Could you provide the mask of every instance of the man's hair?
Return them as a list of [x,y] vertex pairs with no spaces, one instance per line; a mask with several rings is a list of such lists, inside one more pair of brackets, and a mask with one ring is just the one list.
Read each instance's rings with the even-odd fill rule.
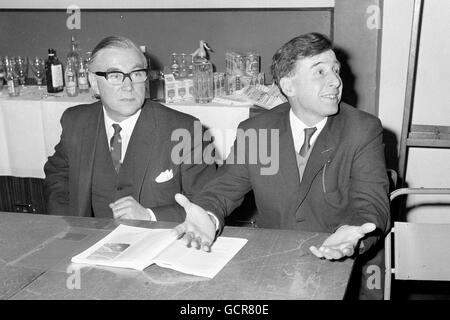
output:
[[95,47],[92,52],[91,57],[91,59],[89,63],[91,65],[94,63],[97,56],[100,51],[104,49],[111,48],[115,48],[134,49],[141,54],[143,59],[146,65],[147,63],[145,57],[139,48],[129,39],[125,37],[119,36],[108,36],[100,41]]
[[273,55],[271,67],[271,73],[276,84],[279,86],[280,79],[290,74],[294,70],[297,60],[302,58],[315,56],[333,48],[332,47],[332,42],[326,37],[319,33],[309,33],[303,35],[297,36],[286,43]]

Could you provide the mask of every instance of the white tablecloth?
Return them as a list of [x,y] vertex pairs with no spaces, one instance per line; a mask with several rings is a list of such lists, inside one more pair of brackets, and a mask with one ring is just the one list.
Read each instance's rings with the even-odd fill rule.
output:
[[201,121],[202,125],[206,127],[214,138],[214,140],[216,151],[216,159],[220,160],[224,160],[228,155],[236,137],[237,128],[239,123],[249,118],[250,108],[253,105],[237,105],[231,106],[217,103],[213,103],[202,105],[191,103],[178,103],[176,104],[165,104],[169,107],[178,111],[192,115]]
[[[92,93],[80,94],[76,97],[68,97],[64,94],[58,93],[58,97],[50,96],[42,99],[41,95],[47,91],[44,87],[40,90],[36,87],[26,87],[18,97],[9,97],[5,87],[0,96],[0,175],[9,175],[21,177],[28,177],[45,178],[43,167],[48,157],[54,153],[54,146],[59,142],[61,131],[60,118],[65,109],[78,104],[95,102]],[[223,159],[227,156],[235,138],[238,124],[249,117],[250,105],[234,105],[214,104],[198,105],[191,103],[169,104],[167,106],[182,112],[190,114],[200,119],[203,125],[209,128],[211,133],[214,137],[219,158]]]

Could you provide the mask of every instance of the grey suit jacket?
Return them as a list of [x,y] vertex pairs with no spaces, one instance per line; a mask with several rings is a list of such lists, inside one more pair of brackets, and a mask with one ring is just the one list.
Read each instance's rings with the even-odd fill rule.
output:
[[[231,213],[241,202],[246,193],[253,190],[258,211],[255,222],[258,226],[268,228],[295,229],[322,232],[333,232],[343,224],[360,225],[366,222],[374,222],[378,229],[364,242],[366,249],[375,243],[389,226],[388,180],[385,166],[384,147],[382,140],[382,127],[378,118],[342,103],[337,114],[329,117],[327,123],[317,139],[310,154],[301,182],[299,176],[289,118],[290,105],[286,103],[240,124],[242,130],[255,129],[258,133],[262,129],[279,131],[279,141],[273,144],[269,140],[270,152],[279,152],[279,170],[272,175],[262,174],[261,168],[269,168],[259,156],[257,163],[252,163],[248,144],[245,149],[245,164],[239,164],[239,159],[233,158],[233,164],[226,164],[219,169],[217,177],[205,186],[201,192],[194,197],[193,201],[217,215],[223,226],[225,217]],[[238,147],[235,142],[231,157]]]
[[[182,156],[187,159],[192,158],[197,154],[196,159],[203,159],[197,155],[202,152],[202,137],[194,138],[194,117],[176,111],[151,101],[146,101],[130,140],[130,144],[134,145],[133,191],[131,195],[144,207],[152,209],[158,220],[183,222],[185,217],[185,212],[174,200],[175,193],[183,193],[189,198],[215,175],[215,165],[196,164],[191,161],[184,164],[176,164],[171,159],[171,153],[174,146],[179,145],[180,141],[171,141],[172,131],[179,129],[185,129],[193,139],[182,141],[185,151]],[[61,118],[62,132],[60,142],[56,145],[54,154],[49,157],[44,169],[46,176],[44,183],[48,214],[82,216],[91,216],[91,194],[92,172],[96,145],[102,119],[102,105],[100,101],[89,105],[81,105],[66,109]],[[161,183],[154,181],[161,172],[172,169],[173,176],[171,180]]]

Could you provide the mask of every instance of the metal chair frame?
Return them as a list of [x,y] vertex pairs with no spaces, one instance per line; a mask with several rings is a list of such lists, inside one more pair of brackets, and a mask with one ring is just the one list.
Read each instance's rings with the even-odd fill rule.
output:
[[[394,226],[386,236],[385,239],[385,275],[384,298],[385,300],[389,300],[391,296],[391,290],[392,274],[394,274],[394,278],[398,280],[398,273],[396,269],[398,269],[398,263],[397,259],[398,255],[396,254],[394,259],[395,265],[396,268],[392,268],[392,235],[395,231],[395,223]],[[436,195],[441,194],[450,195],[450,188],[401,188],[394,191],[390,194],[390,198],[391,202],[397,197],[402,195],[415,194]],[[396,247],[397,244],[394,238],[394,252],[396,253]],[[426,280],[424,279],[416,279],[419,280]],[[415,222],[410,224],[416,224]],[[444,280],[450,280],[445,278]],[[435,279],[429,279],[432,280],[437,280]]]

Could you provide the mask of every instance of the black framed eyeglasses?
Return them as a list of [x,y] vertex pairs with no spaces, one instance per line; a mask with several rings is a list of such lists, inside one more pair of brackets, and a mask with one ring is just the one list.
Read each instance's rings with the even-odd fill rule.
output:
[[148,69],[137,69],[139,70],[134,70],[129,73],[125,73],[120,71],[98,72],[95,72],[96,75],[104,77],[110,84],[115,85],[121,85],[126,78],[130,78],[131,82],[134,83],[141,83],[146,81],[148,76]]

